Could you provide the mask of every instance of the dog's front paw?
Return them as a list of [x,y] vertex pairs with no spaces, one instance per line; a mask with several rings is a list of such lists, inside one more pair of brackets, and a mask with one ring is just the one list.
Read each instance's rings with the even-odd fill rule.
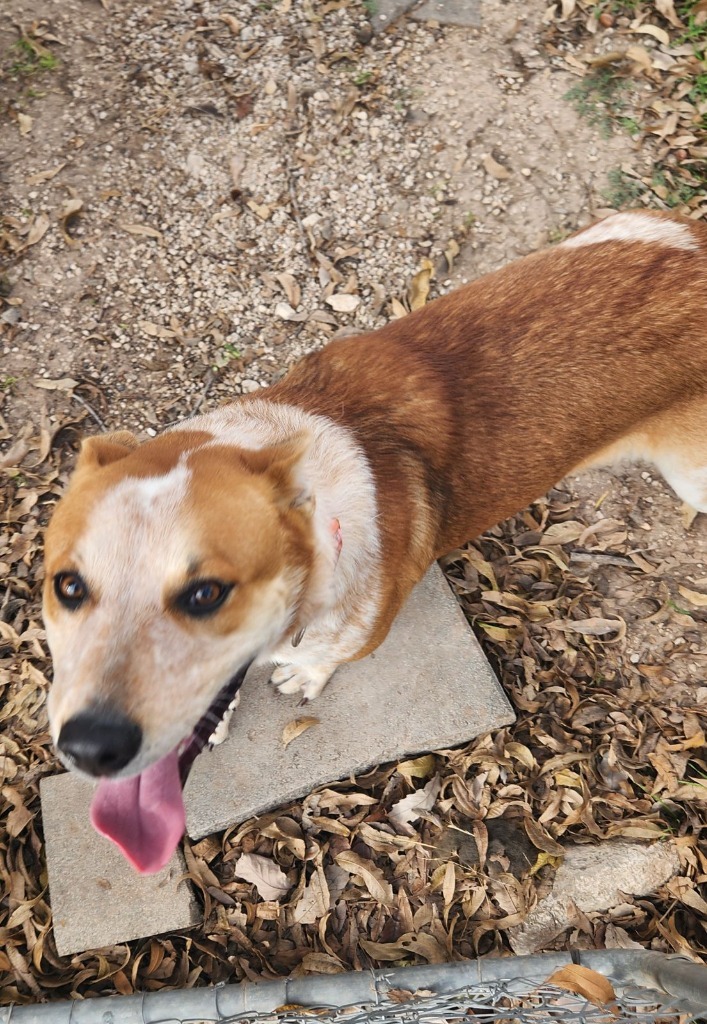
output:
[[293,694],[302,691],[304,702],[312,700],[319,696],[334,671],[331,666],[302,666],[290,664],[285,664],[275,669],[270,678],[271,683],[276,686],[279,692],[283,694]]
[[240,692],[237,692],[224,713],[220,721],[216,724],[215,728],[208,741],[209,748],[212,748],[221,744],[225,741],[228,736],[230,723],[234,713],[240,702],[241,696]]

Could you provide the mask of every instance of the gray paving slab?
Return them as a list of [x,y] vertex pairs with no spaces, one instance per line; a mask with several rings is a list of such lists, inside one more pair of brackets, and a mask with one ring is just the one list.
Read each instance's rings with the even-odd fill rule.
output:
[[[318,786],[408,755],[454,746],[513,721],[514,713],[439,568],[435,565],[414,591],[381,647],[365,659],[340,668],[319,698],[304,709],[297,707],[297,698],[278,695],[267,682],[267,670],[251,672],[243,687],[241,703],[232,720],[230,737],[216,750],[197,759],[185,789],[188,834],[196,839],[303,796]],[[320,720],[285,748],[282,739],[284,726],[303,715],[313,715]]]
[[482,21],[480,0],[427,0],[410,12],[413,19],[419,21],[435,21],[442,25],[452,25],[477,28],[481,27]]
[[76,775],[69,773],[42,779],[40,792],[55,940],[60,956],[188,927],[200,922],[200,914],[189,885],[180,881],[187,869],[182,854],[178,852],[167,867],[154,876],[139,876],[114,846],[94,831],[89,820],[89,808],[94,786]]
[[384,31],[399,18],[410,10],[420,0],[371,0],[372,12],[370,16],[370,20],[374,33],[378,34]]

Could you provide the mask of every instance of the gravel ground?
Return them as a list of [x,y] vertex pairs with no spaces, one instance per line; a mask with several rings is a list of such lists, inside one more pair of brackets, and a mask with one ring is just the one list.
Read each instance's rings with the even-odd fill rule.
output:
[[[607,171],[636,156],[628,136],[601,137],[562,98],[574,79],[539,47],[540,21],[520,1],[488,6],[483,33],[404,22],[372,40],[361,4],[132,3],[105,10],[90,2],[10,0],[0,42],[6,53],[18,36],[15,27],[37,25],[60,41],[46,43],[59,67],[6,80],[13,115],[3,167],[11,232],[24,243],[44,227],[46,232],[7,273],[15,305],[3,345],[3,373],[15,381],[5,414],[16,430],[46,402],[51,413],[67,404],[63,396],[36,390],[35,378],[77,380],[75,395],[98,402],[105,425],[152,431],[197,408],[267,384],[303,353],[341,332],[374,327],[405,311],[411,278],[430,260],[436,271],[435,290],[489,269],[575,228],[602,205]],[[449,266],[461,249],[460,270]],[[48,181],[36,179],[61,167]]]

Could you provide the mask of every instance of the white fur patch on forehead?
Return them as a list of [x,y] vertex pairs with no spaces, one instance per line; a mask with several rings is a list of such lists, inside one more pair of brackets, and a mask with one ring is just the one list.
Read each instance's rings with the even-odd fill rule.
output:
[[145,509],[158,504],[161,506],[165,504],[171,505],[179,503],[185,495],[191,472],[184,457],[167,473],[158,476],[137,478],[128,477],[119,484],[113,493],[126,489],[134,500]]
[[637,213],[619,213],[593,225],[579,234],[561,243],[558,248],[578,248],[610,241],[617,241],[651,243],[686,250],[698,250],[699,245],[688,226],[671,220]]
[[178,523],[177,510],[187,494],[191,472],[185,461],[181,460],[174,468],[162,475],[150,477],[126,477],[107,492],[91,511],[85,532],[79,540],[77,551],[80,569],[87,574],[89,586],[94,582],[117,584],[119,576],[127,571],[161,586],[166,571],[182,569],[186,555],[184,530],[173,528]]

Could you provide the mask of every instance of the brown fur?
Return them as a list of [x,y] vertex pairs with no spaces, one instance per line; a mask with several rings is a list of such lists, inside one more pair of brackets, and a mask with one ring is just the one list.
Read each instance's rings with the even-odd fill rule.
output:
[[[699,253],[644,242],[620,243],[621,263],[611,272],[604,245],[537,253],[473,283],[374,333],[331,342],[324,350],[306,357],[284,380],[266,393],[269,400],[287,402],[332,418],[353,430],[372,464],[377,484],[387,589],[378,625],[360,657],[376,647],[383,639],[404,598],[432,561],[527,505],[583,461],[642,427],[680,436],[697,409],[706,422],[707,385],[707,226],[690,224],[704,246]],[[707,434],[692,428],[692,440],[707,458]]]

